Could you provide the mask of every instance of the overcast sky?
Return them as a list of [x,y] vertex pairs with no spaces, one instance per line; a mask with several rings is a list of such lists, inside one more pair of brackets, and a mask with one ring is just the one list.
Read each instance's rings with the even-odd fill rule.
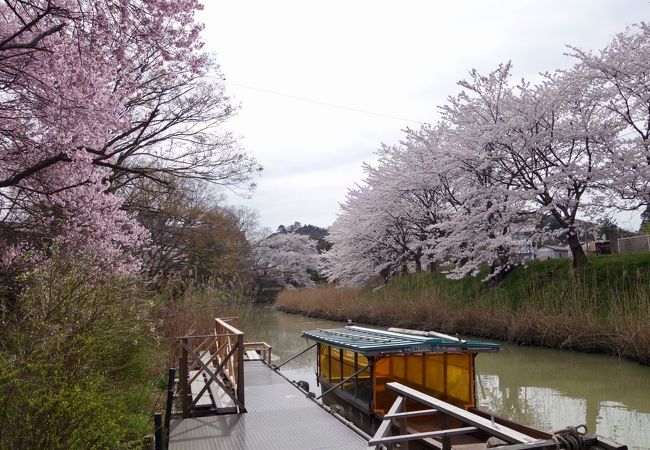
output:
[[[456,84],[473,68],[485,73],[509,59],[514,63],[514,78],[535,78],[538,73],[572,65],[572,59],[564,55],[565,43],[595,50],[603,47],[613,36],[627,26],[648,18],[649,0],[528,0],[326,1],[236,1],[204,0],[205,41],[208,51],[215,53],[227,82],[227,92],[241,109],[228,126],[265,168],[251,201],[231,196],[230,203],[242,204],[259,211],[261,224],[273,228],[296,221],[326,227],[332,224],[348,189],[363,179],[362,162],[372,162],[381,143],[396,144],[407,127],[419,127],[421,122],[435,122],[438,117],[437,106],[459,90]],[[620,217],[621,226],[638,227],[635,218]]]

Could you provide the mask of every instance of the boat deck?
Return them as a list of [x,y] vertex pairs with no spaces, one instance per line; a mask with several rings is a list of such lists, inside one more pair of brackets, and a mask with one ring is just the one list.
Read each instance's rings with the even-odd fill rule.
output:
[[306,397],[288,381],[259,360],[251,360],[244,363],[246,404],[247,414],[229,414],[173,420],[170,427],[169,450],[206,450],[219,449],[228,450],[251,449],[294,449],[298,450],[315,449],[364,449],[371,448],[365,439],[339,421]]

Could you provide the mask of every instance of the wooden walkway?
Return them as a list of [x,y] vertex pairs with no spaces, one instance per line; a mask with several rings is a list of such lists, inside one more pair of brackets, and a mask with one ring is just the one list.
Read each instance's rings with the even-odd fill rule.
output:
[[249,360],[244,363],[246,408],[247,412],[242,414],[229,414],[172,420],[170,431],[169,450],[190,450],[293,449],[299,450],[316,449],[370,449],[366,440],[313,402],[287,380],[275,372],[260,360]]

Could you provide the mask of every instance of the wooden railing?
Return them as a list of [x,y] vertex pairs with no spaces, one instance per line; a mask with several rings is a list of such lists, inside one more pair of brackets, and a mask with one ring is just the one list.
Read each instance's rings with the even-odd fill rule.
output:
[[[244,333],[229,324],[223,319],[215,318],[214,334],[199,336],[185,336],[178,338],[180,345],[179,376],[178,392],[181,397],[183,416],[188,417],[192,415],[197,402],[210,387],[212,383],[222,390],[234,403],[238,412],[245,412],[244,373]],[[191,385],[199,377],[206,377],[206,383],[195,396],[191,396]]]
[[261,357],[267,364],[271,364],[271,357],[272,347],[268,343],[264,342],[253,342],[249,343],[244,343],[245,350],[252,350],[258,353]]
[[241,403],[241,408],[244,409],[244,333],[227,323],[225,319],[215,318],[215,323],[214,327],[216,338],[216,361],[224,367],[223,373]]

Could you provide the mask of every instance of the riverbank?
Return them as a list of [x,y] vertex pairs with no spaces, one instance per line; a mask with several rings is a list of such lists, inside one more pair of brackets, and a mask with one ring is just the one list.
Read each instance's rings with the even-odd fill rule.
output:
[[422,273],[400,277],[379,288],[337,288],[329,285],[311,289],[285,290],[280,293],[276,305],[280,310],[331,320],[351,320],[379,325],[428,329],[501,340],[523,345],[533,345],[589,352],[598,352],[619,356],[650,366],[650,254],[608,255],[592,257],[585,272],[578,278],[572,271],[568,260],[536,261],[516,269],[497,285],[484,284],[478,279],[448,280],[442,274]]

